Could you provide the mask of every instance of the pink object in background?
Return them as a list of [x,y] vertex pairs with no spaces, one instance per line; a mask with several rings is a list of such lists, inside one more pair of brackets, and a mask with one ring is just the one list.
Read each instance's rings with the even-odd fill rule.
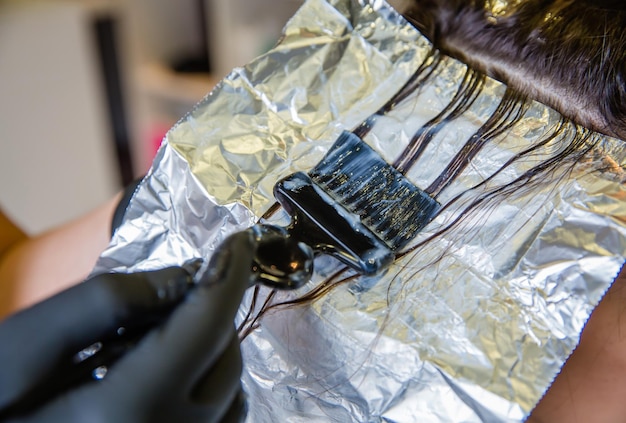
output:
[[146,138],[146,159],[150,159],[150,165],[154,158],[168,130],[170,129],[171,125],[167,125],[162,123],[155,123],[148,129]]

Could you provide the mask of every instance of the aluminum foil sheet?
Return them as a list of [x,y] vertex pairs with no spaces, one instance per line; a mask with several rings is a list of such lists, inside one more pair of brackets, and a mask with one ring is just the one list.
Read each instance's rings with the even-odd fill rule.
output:
[[[479,209],[455,228],[401,259],[379,278],[361,278],[340,286],[311,305],[270,313],[242,344],[245,366],[242,380],[249,399],[249,422],[506,422],[523,420],[541,397],[575,346],[588,316],[613,281],[626,256],[626,191],[624,187],[625,143],[595,134],[599,144],[579,164],[561,168]],[[271,51],[227,76],[200,104],[169,131],[150,171],[133,196],[123,223],[94,271],[129,271],[160,268],[199,257],[207,259],[226,235],[254,224],[273,202],[273,183],[292,172],[311,169],[342,130],[351,130],[381,106],[406,82],[432,50],[428,42],[382,0],[309,0],[287,24],[281,42]],[[465,73],[465,65],[446,58],[435,73],[414,95],[378,122],[365,140],[390,162],[396,158],[416,130],[449,103]],[[465,172],[439,196],[442,205],[496,172],[503,163],[558,124],[561,116],[541,104],[531,103],[519,124],[480,151]],[[458,150],[492,114],[507,87],[488,79],[479,97],[466,113],[441,131],[408,176],[418,187],[426,187]],[[534,155],[497,174],[487,186],[467,192],[429,224],[415,242],[425,239],[455,218],[462,209],[492,185],[512,180],[538,160],[551,154],[577,130],[572,126]],[[317,259],[314,279],[299,292],[278,294],[278,299],[294,298],[319,283],[340,266],[332,258]],[[284,213],[272,219],[285,222]]]

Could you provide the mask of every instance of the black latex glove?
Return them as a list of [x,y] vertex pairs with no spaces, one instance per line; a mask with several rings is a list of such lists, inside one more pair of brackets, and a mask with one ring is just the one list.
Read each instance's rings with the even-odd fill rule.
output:
[[[236,421],[241,418],[244,405],[240,386],[241,358],[233,321],[244,291],[249,285],[253,250],[249,231],[230,237],[211,262],[208,282],[191,288],[189,273],[180,268],[170,268],[159,271],[133,274],[108,274],[95,277],[56,296],[10,317],[0,324],[0,420],[32,422],[199,422]],[[148,324],[154,325],[138,339],[138,343],[110,366],[104,379],[87,381],[55,395],[23,414],[8,416],[9,407],[29,397],[36,390],[69,374],[74,365],[68,365],[75,353],[99,340],[116,338],[119,326],[130,332]]]

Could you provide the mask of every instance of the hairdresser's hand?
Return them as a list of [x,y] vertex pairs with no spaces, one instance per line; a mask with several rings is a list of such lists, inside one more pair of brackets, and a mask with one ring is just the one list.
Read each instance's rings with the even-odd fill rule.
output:
[[[0,324],[0,420],[31,422],[203,422],[238,421],[243,415],[244,406],[240,384],[241,358],[233,321],[244,291],[249,285],[252,249],[249,231],[227,239],[225,248],[215,255],[209,271],[212,283],[189,289],[189,274],[181,268],[170,268],[155,272],[97,276],[29,309],[10,317]],[[110,338],[119,327],[132,328],[146,323],[146,316],[160,316],[160,320],[129,351],[110,366],[103,380],[90,380],[29,407],[27,414],[8,415],[9,407],[32,396],[33,390],[53,383],[65,374],[56,374],[76,352],[99,340]],[[103,350],[88,360],[95,359]]]

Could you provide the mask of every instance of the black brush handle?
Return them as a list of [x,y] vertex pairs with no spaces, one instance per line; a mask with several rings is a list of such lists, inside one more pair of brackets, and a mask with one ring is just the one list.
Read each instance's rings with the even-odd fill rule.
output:
[[291,236],[286,228],[270,225],[258,224],[250,228],[256,241],[256,246],[252,272],[256,283],[260,283],[273,288],[287,290],[296,289],[307,283],[313,275],[313,266],[314,252],[307,244]]
[[332,255],[352,268],[365,275],[372,275],[378,273],[386,268],[392,263],[395,256],[389,247],[361,223],[358,216],[348,211],[316,185],[308,175],[302,172],[298,172],[279,181],[274,188],[274,194],[277,199],[292,218],[291,224],[286,228],[289,237],[299,242],[307,244],[316,252]]

